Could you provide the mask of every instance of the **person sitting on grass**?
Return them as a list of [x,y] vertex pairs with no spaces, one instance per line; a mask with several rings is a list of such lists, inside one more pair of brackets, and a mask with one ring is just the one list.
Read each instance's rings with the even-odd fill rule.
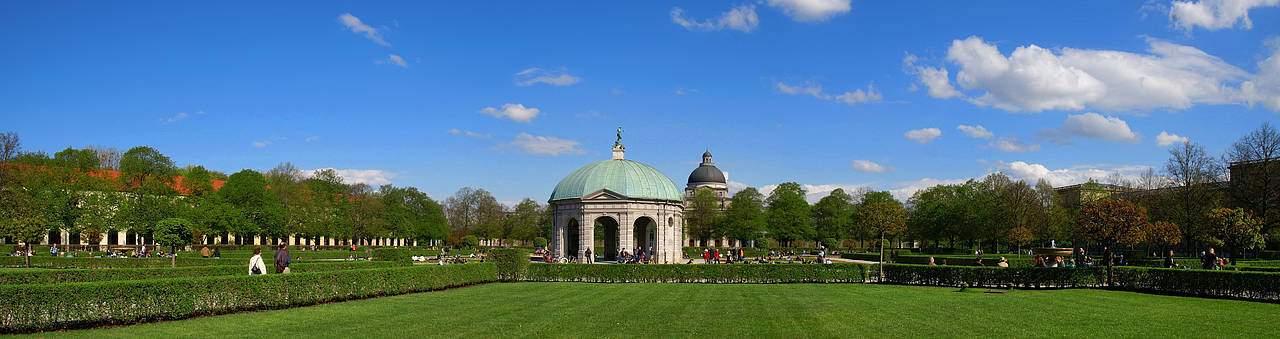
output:
[[1054,265],[1054,267],[1066,267],[1065,262],[1064,262],[1062,257],[1060,256],[1055,256]]
[[997,262],[996,266],[1005,268],[1009,267],[1009,264],[1005,257],[1000,257],[998,262]]
[[981,257],[977,257],[975,261],[975,265],[978,266],[985,266],[983,262]]
[[1178,266],[1177,265],[1174,259],[1174,254],[1173,250],[1170,250],[1167,257],[1164,260],[1164,268],[1175,268]]
[[930,266],[934,266],[936,265],[934,257],[929,257],[928,260],[928,265]]
[[1042,267],[1046,267],[1045,264],[1043,256],[1036,256],[1033,261],[1033,267],[1038,267],[1038,268]]

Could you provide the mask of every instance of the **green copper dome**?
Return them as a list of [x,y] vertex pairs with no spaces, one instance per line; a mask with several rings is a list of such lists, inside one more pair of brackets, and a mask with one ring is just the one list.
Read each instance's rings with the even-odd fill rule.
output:
[[550,201],[554,201],[566,199],[579,199],[586,195],[605,189],[633,199],[644,199],[678,201],[682,201],[683,195],[671,179],[654,168],[639,162],[622,159],[597,161],[586,165],[572,172],[558,183],[552,193]]

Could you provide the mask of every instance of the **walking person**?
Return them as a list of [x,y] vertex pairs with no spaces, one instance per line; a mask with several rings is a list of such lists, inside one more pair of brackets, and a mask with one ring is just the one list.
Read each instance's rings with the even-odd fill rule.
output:
[[261,257],[261,248],[255,248],[253,251],[253,255],[249,261],[249,275],[260,275],[266,273],[265,266]]
[[292,260],[286,244],[282,242],[279,247],[274,256],[274,262],[275,270],[277,274],[283,274],[291,272],[288,267],[291,263]]

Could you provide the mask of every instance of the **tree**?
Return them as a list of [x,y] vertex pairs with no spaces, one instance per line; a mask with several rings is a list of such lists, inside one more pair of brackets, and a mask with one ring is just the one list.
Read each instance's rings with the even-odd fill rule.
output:
[[176,260],[177,252],[180,247],[184,247],[190,243],[192,238],[192,222],[183,218],[167,218],[157,223],[154,232],[155,241],[158,245],[170,247],[173,254],[171,257],[171,267],[176,267]]
[[120,170],[131,175],[146,177],[167,177],[173,175],[175,168],[173,161],[168,157],[153,148],[146,146],[138,146],[130,149],[121,156],[120,163]]
[[542,212],[543,207],[535,201],[529,198],[524,198],[520,203],[515,206],[513,214],[509,217],[510,230],[508,233],[511,238],[524,241],[531,241],[543,233]]
[[78,150],[68,147],[62,151],[55,153],[54,158],[61,166],[81,170],[95,170],[99,168],[100,162],[95,151],[86,148]]
[[725,213],[724,234],[730,238],[745,242],[759,240],[764,231],[767,221],[764,211],[763,202],[763,196],[755,187],[748,187],[734,194]]
[[275,196],[268,192],[265,177],[260,173],[249,169],[245,169],[230,176],[219,192],[223,201],[238,210],[238,215],[243,219],[230,223],[234,226],[239,226],[235,231],[238,238],[260,234],[275,238],[283,236],[287,233],[283,226],[283,216],[278,204],[275,200]]
[[1202,146],[1191,142],[1187,142],[1170,149],[1170,157],[1166,165],[1166,171],[1174,185],[1174,202],[1168,211],[1173,221],[1183,228],[1184,235],[1193,239],[1208,240],[1207,227],[1204,217],[1212,209],[1221,206],[1221,195],[1213,185],[1220,180],[1222,170],[1219,163],[1207,155]]
[[695,190],[684,215],[686,219],[686,225],[688,234],[698,239],[705,245],[714,236],[721,231],[716,229],[721,221],[721,214],[719,198],[713,191],[704,187]]
[[5,236],[25,244],[28,255],[24,255],[24,263],[28,268],[30,267],[29,256],[34,249],[34,245],[40,242],[46,234],[53,224],[36,215],[28,215],[13,219],[7,220],[0,224],[0,232]]
[[118,170],[120,165],[122,154],[120,150],[114,147],[96,146],[89,146],[88,149],[93,151],[99,162],[98,167],[99,169]]
[[1280,180],[1275,179],[1280,173],[1280,133],[1268,122],[1264,122],[1259,128],[1244,136],[1233,144],[1228,150],[1225,157],[1230,163],[1241,163],[1238,168],[1242,173],[1231,178],[1231,194],[1234,202],[1239,206],[1247,207],[1263,223],[1263,233],[1267,234],[1280,225],[1280,208],[1276,208],[1280,202]]
[[879,247],[880,259],[880,277],[883,278],[884,249],[884,244],[886,236],[895,235],[905,230],[906,216],[905,212],[901,204],[896,201],[875,201],[869,202],[864,198],[862,206],[858,207],[859,220],[866,225],[869,229],[873,230],[879,235],[880,243]]
[[[838,239],[846,237],[853,221],[854,206],[852,197],[840,188],[836,188],[827,196],[819,200],[812,208],[815,230],[814,239],[821,239],[833,238]],[[836,247],[838,244],[831,243],[826,246]]]
[[766,214],[769,234],[784,247],[791,246],[793,240],[808,238],[812,230],[809,205],[805,198],[806,191],[796,182],[784,182],[774,189],[767,200],[768,206]]
[[1160,248],[1160,252],[1162,256],[1168,256],[1169,247],[1179,244],[1183,236],[1181,230],[1176,224],[1166,221],[1158,221],[1149,224],[1147,228],[1144,232],[1144,241],[1148,244]]
[[10,131],[11,132],[0,133],[0,162],[6,162],[21,153],[21,144],[20,139],[17,133]]
[[1218,208],[1209,212],[1207,218],[1210,222],[1210,234],[1217,243],[1227,247],[1231,252],[1231,263],[1235,264],[1242,251],[1261,247],[1265,245],[1265,239],[1261,232],[1262,228],[1262,222],[1255,218],[1247,211],[1241,208],[1232,209],[1224,208]]
[[1020,226],[1010,230],[1007,236],[1009,241],[1017,246],[1018,255],[1021,255],[1021,251],[1022,245],[1030,242],[1035,238],[1029,228]]
[[1116,244],[1134,245],[1143,241],[1143,232],[1148,226],[1149,221],[1145,209],[1125,200],[1111,199],[1099,199],[1085,204],[1081,209],[1078,219],[1078,231],[1085,240],[1105,245],[1105,254],[1108,273],[1108,283],[1112,282],[1113,274],[1112,266]]

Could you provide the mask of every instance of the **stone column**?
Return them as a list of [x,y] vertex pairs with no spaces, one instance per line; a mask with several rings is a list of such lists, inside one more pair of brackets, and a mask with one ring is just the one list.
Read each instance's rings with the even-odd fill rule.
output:
[[[595,216],[590,216],[591,220],[585,220],[589,217],[586,215],[582,215],[582,221],[579,226],[580,231],[579,236],[579,248],[577,254],[580,262],[587,263],[593,263],[593,258],[589,258],[585,256],[585,251],[593,247],[594,243],[594,220]],[[596,250],[592,248],[593,256],[594,256]]]
[[623,214],[623,220],[619,220],[619,248],[629,253],[633,254],[635,245],[634,236],[634,221],[630,214]]

